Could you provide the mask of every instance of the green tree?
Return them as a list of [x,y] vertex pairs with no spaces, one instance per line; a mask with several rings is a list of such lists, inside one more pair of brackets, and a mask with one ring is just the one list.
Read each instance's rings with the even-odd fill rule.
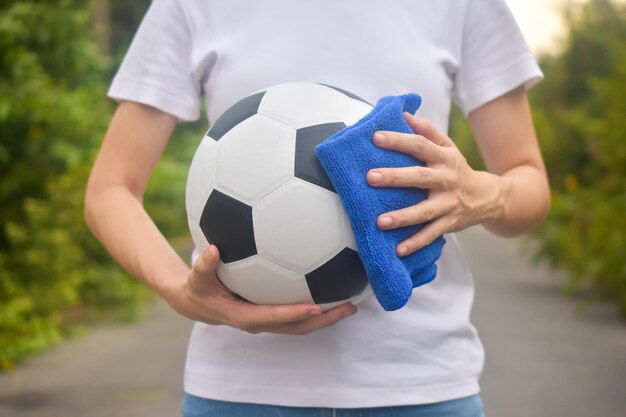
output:
[[[572,3],[564,11],[569,30],[565,43],[557,53],[540,57],[540,64],[545,74],[544,82],[529,92],[533,114],[553,193],[552,209],[546,222],[534,235],[538,248],[538,257],[566,270],[569,278],[565,289],[571,293],[587,290],[590,300],[607,294],[617,300],[620,312],[626,316],[626,215],[626,116],[626,15],[626,4],[611,0],[589,0],[582,4]],[[450,126],[451,134],[472,166],[480,168],[481,162],[467,123],[456,109],[452,114]]]
[[[9,367],[22,357],[44,349],[70,333],[77,323],[103,318],[128,319],[136,317],[150,293],[121,270],[86,228],[83,218],[83,197],[90,168],[112,114],[113,104],[105,98],[108,85],[150,1],[99,0],[96,8],[91,0],[0,1],[0,369]],[[184,183],[188,165],[206,123],[200,122],[178,128],[151,180],[145,198],[145,206],[168,238],[188,237],[184,203]]]
[[104,77],[108,61],[97,52],[91,2],[86,0],[45,1],[0,1],[0,306],[0,368],[9,366],[22,356],[42,349],[60,339],[70,324],[78,317],[84,319],[104,311],[127,317],[136,313],[138,304],[146,295],[136,283],[123,274],[89,234],[83,222],[82,208],[83,194],[90,165],[111,114],[111,105],[104,99],[106,88]]
[[546,224],[537,234],[541,249],[540,256],[569,272],[570,279],[568,289],[573,292],[585,288],[592,288],[591,297],[608,294],[617,299],[621,313],[626,315],[626,259],[623,255],[626,242],[626,149],[626,82],[626,5],[608,0],[591,0],[582,6],[572,7],[566,12],[570,30],[568,39],[561,53],[543,59],[546,81],[532,96],[536,120],[553,190],[553,208]]

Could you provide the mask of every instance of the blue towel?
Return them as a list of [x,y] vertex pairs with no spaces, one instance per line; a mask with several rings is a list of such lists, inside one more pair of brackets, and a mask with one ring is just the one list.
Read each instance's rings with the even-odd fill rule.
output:
[[441,236],[429,245],[407,256],[399,258],[394,250],[397,244],[415,234],[423,225],[408,226],[400,229],[383,231],[376,226],[376,219],[380,214],[417,204],[427,198],[428,190],[413,188],[372,188],[366,181],[366,173],[373,168],[416,166],[425,164],[406,154],[379,148],[372,141],[373,132],[380,130],[414,133],[401,116],[405,110],[413,115],[421,103],[420,95],[407,94],[400,96],[382,97],[371,112],[355,124],[338,132],[318,145],[314,150],[337,192],[349,217],[360,255],[365,267],[372,289],[383,308],[388,311],[397,310],[406,304],[414,288],[432,281],[438,272],[435,262],[439,257],[445,241]]

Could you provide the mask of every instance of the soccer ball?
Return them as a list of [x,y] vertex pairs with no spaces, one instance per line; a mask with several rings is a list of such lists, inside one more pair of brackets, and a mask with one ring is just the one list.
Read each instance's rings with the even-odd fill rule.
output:
[[201,142],[191,163],[186,188],[186,205],[190,230],[197,249],[202,252],[210,243],[219,247],[221,258],[217,273],[222,283],[228,288],[250,302],[261,304],[316,303],[327,309],[348,301],[356,303],[372,293],[361,261],[358,255],[355,240],[340,200],[314,152],[316,145],[340,130],[354,123],[371,111],[373,106],[353,94],[335,87],[315,83],[299,82],[277,85],[244,98],[225,111],[211,127]]

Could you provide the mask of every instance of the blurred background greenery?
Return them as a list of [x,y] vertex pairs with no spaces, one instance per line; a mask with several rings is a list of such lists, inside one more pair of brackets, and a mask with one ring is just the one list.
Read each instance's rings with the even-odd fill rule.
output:
[[[84,324],[98,320],[130,320],[137,317],[150,294],[145,288],[121,270],[88,231],[83,219],[83,196],[89,171],[115,106],[105,98],[107,87],[150,0],[132,1],[52,0],[47,1],[0,1],[0,368],[10,368],[16,360],[43,349],[80,330]],[[163,232],[172,240],[188,236],[184,203],[184,184],[188,164],[206,124],[200,123],[183,125],[177,130],[151,180],[146,197],[146,206]]]
[[[623,1],[607,0],[590,0],[586,2],[573,2],[563,10],[567,33],[560,48],[552,53],[538,56],[546,78],[529,93],[535,122],[552,189],[552,207],[547,221],[532,237],[537,260],[543,260],[567,272],[568,280],[563,288],[566,293],[583,295],[583,299],[588,302],[608,296],[616,301],[620,314],[626,318],[626,5]],[[483,165],[466,122],[457,110],[452,115],[451,134],[474,167]]]
[[[0,370],[11,368],[19,358],[43,350],[95,320],[130,320],[136,318],[151,294],[119,268],[87,230],[82,215],[83,194],[88,173],[115,105],[104,98],[111,78],[150,0],[82,0],[0,1]],[[616,0],[590,0],[564,9],[569,32],[559,49],[539,57],[547,78],[530,93],[537,128],[553,188],[553,207],[547,223],[533,235],[535,256],[569,272],[565,291],[586,294],[587,299],[609,296],[615,300],[620,312],[626,316],[626,50],[626,7]],[[184,183],[189,162],[205,126],[205,121],[179,126],[152,178],[145,200],[147,209],[166,236],[183,247],[188,240],[184,204]],[[451,134],[475,168],[483,167],[468,126],[457,108],[451,116]]]

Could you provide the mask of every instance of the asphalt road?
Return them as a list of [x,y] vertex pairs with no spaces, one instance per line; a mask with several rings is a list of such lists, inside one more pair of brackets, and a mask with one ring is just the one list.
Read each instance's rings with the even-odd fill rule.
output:
[[[525,258],[518,255],[518,241],[495,238],[478,228],[461,233],[460,239],[478,282],[473,319],[480,332],[488,356],[481,383],[488,417],[626,417],[626,323],[617,318],[614,308],[606,304],[595,305],[584,316],[577,313],[579,302],[562,297],[560,289],[564,277],[544,268],[533,268]],[[180,415],[182,369],[190,323],[172,312],[162,303],[156,302],[144,319],[133,325],[97,326],[84,337],[61,344],[48,353],[28,360],[12,373],[0,374],[0,417],[72,417],[76,416],[103,417],[165,417]]]
[[626,321],[618,319],[614,305],[601,303],[589,308],[585,315],[580,314],[581,301],[564,297],[561,290],[564,276],[546,268],[533,268],[526,258],[519,256],[519,242],[495,238],[479,227],[460,234],[460,240],[477,282],[476,294],[472,317],[486,349],[486,362],[481,382],[487,417],[626,417]]

